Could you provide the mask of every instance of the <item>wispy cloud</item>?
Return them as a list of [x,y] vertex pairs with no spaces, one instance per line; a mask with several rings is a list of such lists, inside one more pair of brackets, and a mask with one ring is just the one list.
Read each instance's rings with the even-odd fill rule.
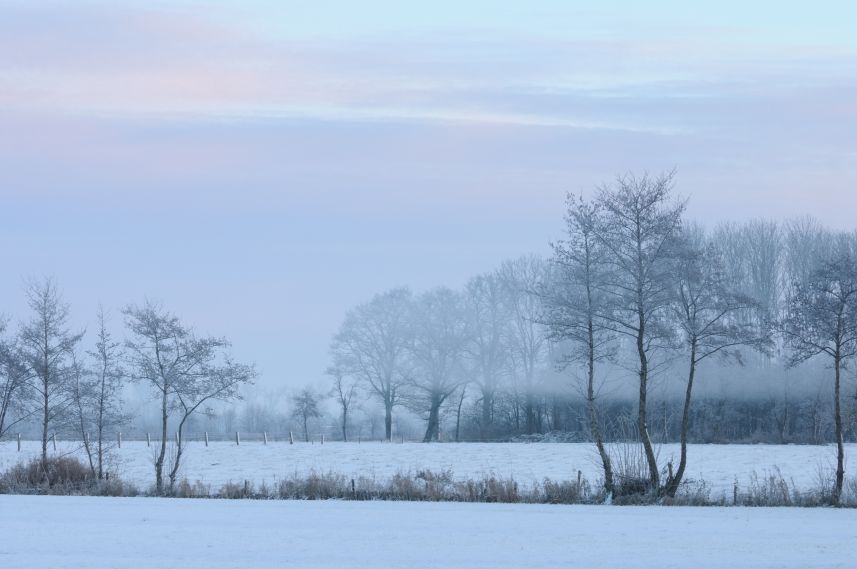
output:
[[5,108],[29,111],[151,116],[166,119],[248,120],[294,118],[333,121],[435,121],[614,130],[672,134],[707,128],[714,122],[693,112],[712,108],[711,99],[731,102],[821,86],[851,84],[857,58],[848,53],[831,56],[830,51],[802,54],[756,46],[752,51],[735,31],[715,27],[661,32],[658,37],[538,36],[531,28],[501,36],[478,28],[469,36],[457,31],[419,32],[327,40],[263,33],[243,20],[228,21],[225,10],[195,11],[182,6],[91,2],[83,5],[14,3],[4,6],[0,26],[0,102]]

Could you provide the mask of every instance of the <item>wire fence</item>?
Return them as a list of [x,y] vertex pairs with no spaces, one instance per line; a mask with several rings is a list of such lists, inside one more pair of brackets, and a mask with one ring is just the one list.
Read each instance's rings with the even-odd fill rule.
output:
[[[249,443],[325,444],[333,442],[340,443],[344,442],[357,444],[373,442],[392,443],[420,442],[423,440],[402,435],[395,436],[390,439],[358,436],[350,437],[346,440],[341,437],[332,438],[324,433],[297,433],[293,431],[281,432],[258,432],[236,431],[230,433],[201,431],[179,433],[175,430],[172,436],[167,437],[166,442],[172,444],[200,443],[206,445],[213,443],[230,443],[237,446]],[[146,442],[148,447],[160,444],[162,439],[161,433],[134,431],[129,432],[117,432],[103,435],[101,443],[121,448],[123,443],[136,442]],[[74,434],[52,433],[47,440],[47,448],[57,451],[57,442],[76,443],[82,446],[98,444],[97,438],[90,435],[83,437]],[[26,436],[18,434],[5,440],[17,445],[17,450],[21,451],[25,446],[29,447],[33,444],[42,445],[42,437]]]

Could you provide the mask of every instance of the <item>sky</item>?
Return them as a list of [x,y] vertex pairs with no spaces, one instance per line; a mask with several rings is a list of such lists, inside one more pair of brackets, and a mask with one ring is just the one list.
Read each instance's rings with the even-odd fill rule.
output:
[[121,307],[155,298],[203,333],[229,336],[237,357],[258,363],[262,387],[295,386],[323,380],[329,342],[348,308],[388,288],[406,284],[418,292],[437,285],[461,286],[471,276],[525,253],[545,254],[561,235],[565,192],[585,193],[625,172],[677,170],[677,192],[690,198],[688,216],[710,226],[721,221],[811,215],[836,228],[857,227],[857,4],[850,2],[693,2],[447,1],[424,3],[389,1],[39,1],[0,0],[0,234],[3,238],[0,311],[15,320],[25,315],[23,281],[30,276],[54,275],[72,306],[76,326],[91,326],[99,302],[112,311],[116,333],[121,335]]

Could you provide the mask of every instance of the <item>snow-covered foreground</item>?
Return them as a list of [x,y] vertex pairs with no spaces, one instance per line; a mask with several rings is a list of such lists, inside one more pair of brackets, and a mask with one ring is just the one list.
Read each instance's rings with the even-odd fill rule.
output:
[[0,556],[3,566],[21,568],[103,568],[178,567],[190,569],[290,567],[311,568],[379,567],[400,568],[517,568],[592,567],[626,569],[671,568],[852,568],[857,557],[857,510],[807,509],[548,506],[446,503],[181,500],[176,499],[0,496]]
[[[238,446],[228,442],[212,442],[208,448],[202,442],[188,442],[181,472],[191,481],[200,480],[216,488],[228,481],[272,484],[283,478],[312,471],[341,473],[351,477],[367,476],[385,480],[400,471],[449,469],[459,478],[493,474],[503,477],[514,477],[522,486],[547,477],[557,480],[575,479],[578,469],[593,482],[599,475],[597,456],[593,445],[552,443],[529,444],[479,443],[444,444],[400,443],[334,443],[318,444],[275,442],[265,445],[260,442],[246,442]],[[724,492],[730,496],[735,479],[745,489],[754,471],[760,476],[776,467],[799,488],[817,487],[819,468],[830,468],[835,462],[835,448],[830,446],[764,445],[690,445],[688,477],[704,480],[711,486],[713,498]],[[114,450],[114,460],[120,476],[145,490],[153,481],[153,448],[147,448],[146,442],[124,442],[122,448]],[[0,442],[0,470],[39,454],[39,442],[25,440],[21,453],[17,452],[16,442]],[[661,465],[678,454],[678,444],[659,447]],[[78,444],[60,441],[57,453],[80,453]],[[851,444],[845,452],[857,456],[857,445]]]

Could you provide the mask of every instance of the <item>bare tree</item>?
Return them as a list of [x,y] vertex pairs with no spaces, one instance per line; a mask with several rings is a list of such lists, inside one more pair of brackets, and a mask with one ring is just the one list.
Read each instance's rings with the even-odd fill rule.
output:
[[47,450],[50,430],[66,420],[73,401],[72,387],[76,372],[73,355],[75,348],[83,336],[83,332],[73,333],[68,329],[69,307],[62,299],[55,281],[50,278],[30,281],[26,290],[29,307],[32,313],[31,319],[22,326],[20,334],[21,347],[28,376],[27,388],[35,395],[35,405],[41,417],[41,457],[43,465],[47,463]]
[[[78,426],[93,473],[99,480],[104,478],[106,467],[106,455],[113,446],[112,437],[108,437],[107,432],[119,428],[128,421],[128,417],[123,411],[122,393],[123,379],[128,375],[122,366],[121,344],[114,340],[107,327],[106,314],[101,306],[97,313],[96,343],[94,349],[88,352],[90,363],[89,369],[84,369],[83,364],[78,364],[74,386],[74,398],[78,415]],[[90,440],[91,432],[95,438]]]
[[507,351],[510,367],[517,378],[523,379],[525,428],[527,434],[533,434],[537,429],[539,421],[535,398],[536,388],[535,384],[539,366],[543,363],[548,346],[546,328],[540,321],[541,302],[538,293],[547,273],[545,263],[537,256],[525,256],[520,258],[504,262],[498,271],[507,297],[508,305],[512,314],[510,332],[507,338]]
[[193,330],[182,324],[179,319],[159,305],[147,300],[142,307],[130,305],[123,312],[131,338],[126,342],[132,379],[148,383],[160,397],[161,443],[155,463],[156,489],[161,494],[164,490],[164,465],[167,457],[168,423],[171,415],[175,415],[177,422],[176,447],[169,474],[171,491],[175,484],[183,452],[182,433],[189,418],[205,403],[211,400],[229,400],[240,398],[239,388],[253,381],[256,375],[255,367],[234,362],[228,354],[230,344],[226,339],[213,337],[197,338]]
[[409,383],[412,389],[412,405],[418,409],[427,409],[427,426],[423,441],[428,442],[439,439],[440,411],[446,400],[466,382],[462,360],[466,343],[468,339],[463,303],[460,295],[448,288],[438,288],[422,294],[416,303],[412,314],[414,331],[411,353],[413,372]]
[[24,405],[27,370],[21,353],[14,339],[9,339],[3,336],[6,329],[6,321],[0,317],[0,439],[1,441],[10,429],[29,418],[31,413]]
[[318,407],[318,397],[311,388],[304,388],[299,393],[292,397],[292,403],[293,405],[292,416],[300,420],[302,425],[305,441],[310,443],[309,426],[309,420],[321,417],[321,413]]
[[788,301],[788,310],[782,326],[786,340],[793,350],[789,364],[794,366],[818,355],[825,355],[832,360],[834,372],[834,424],[837,449],[837,465],[831,502],[837,506],[841,496],[845,472],[844,466],[845,460],[841,403],[841,370],[857,353],[857,262],[850,252],[837,255],[831,260],[822,262],[811,274],[806,283],[799,284]]
[[615,351],[612,346],[613,336],[604,325],[605,295],[603,291],[611,280],[604,259],[605,250],[594,236],[599,213],[597,206],[569,194],[567,202],[567,240],[553,244],[552,277],[541,293],[544,310],[543,317],[551,332],[551,338],[557,342],[568,341],[571,345],[571,361],[585,361],[586,383],[585,396],[591,432],[602,463],[605,491],[609,496],[614,490],[612,461],[605,446],[596,398],[596,363],[611,357]]
[[473,277],[466,285],[464,296],[466,314],[470,331],[470,341],[467,346],[468,362],[472,370],[473,383],[477,384],[481,397],[480,433],[483,440],[490,434],[494,419],[495,398],[500,387],[505,363],[507,345],[504,341],[509,337],[510,314],[502,281],[496,273],[491,273]]
[[352,375],[367,385],[371,393],[379,399],[385,410],[385,439],[392,440],[392,416],[394,407],[400,403],[401,388],[408,375],[407,356],[412,336],[409,318],[412,300],[411,291],[406,288],[397,288],[375,296],[369,302],[360,305],[348,312],[345,319],[332,343],[331,351],[335,366]]
[[605,312],[606,327],[634,341],[638,360],[639,396],[637,426],[648,466],[650,491],[659,492],[659,469],[648,429],[648,390],[652,360],[655,351],[671,344],[672,332],[668,322],[670,299],[671,243],[679,230],[685,205],[672,199],[673,172],[659,177],[625,175],[618,178],[614,187],[602,187],[596,200],[601,211],[595,234],[597,240],[606,250],[605,260],[610,265],[613,277],[607,290],[610,309]]
[[665,495],[674,497],[686,471],[688,432],[692,395],[697,368],[701,362],[712,356],[718,356],[742,363],[740,347],[764,348],[766,337],[764,328],[747,322],[741,315],[757,308],[757,303],[752,299],[731,289],[724,270],[721,256],[711,243],[707,243],[703,231],[699,228],[686,226],[675,248],[675,273],[672,280],[673,290],[672,311],[688,353],[688,373],[680,433],[680,458],[677,470],[665,483]]
[[356,393],[357,387],[356,383],[347,376],[340,368],[334,366],[327,369],[327,374],[331,376],[333,380],[333,385],[331,391],[331,395],[337,399],[341,412],[341,430],[344,443],[348,441],[348,419]]

